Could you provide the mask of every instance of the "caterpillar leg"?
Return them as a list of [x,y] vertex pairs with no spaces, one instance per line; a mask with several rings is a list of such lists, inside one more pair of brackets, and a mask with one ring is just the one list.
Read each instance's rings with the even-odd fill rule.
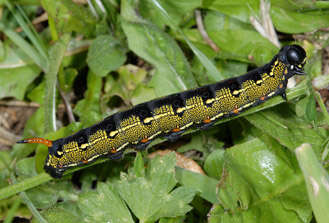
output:
[[173,142],[177,141],[181,136],[183,132],[184,131],[180,131],[182,132],[172,133],[169,135],[163,137],[166,138],[168,141]]
[[144,142],[139,142],[141,143],[137,145],[134,147],[138,150],[142,150],[146,149],[146,147],[150,144],[151,140],[148,141],[143,143]]
[[286,92],[284,90],[281,94],[281,96],[283,99],[284,100],[287,102],[288,101],[286,96]]
[[118,160],[122,158],[123,156],[123,151],[118,151],[118,152],[107,155],[109,156],[107,157],[111,160]]

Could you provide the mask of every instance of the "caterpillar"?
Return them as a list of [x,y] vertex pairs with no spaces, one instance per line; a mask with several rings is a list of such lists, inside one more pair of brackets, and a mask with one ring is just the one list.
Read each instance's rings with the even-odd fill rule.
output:
[[286,90],[288,79],[294,75],[305,75],[303,68],[306,62],[306,51],[298,45],[289,45],[283,47],[270,62],[243,75],[225,80],[214,84],[206,85],[199,88],[178,93],[139,104],[129,110],[116,113],[106,118],[102,121],[90,127],[81,130],[70,136],[52,141],[41,138],[32,138],[21,140],[16,143],[37,143],[46,145],[48,149],[48,155],[45,162],[44,168],[53,178],[60,178],[66,169],[89,163],[101,157],[108,157],[112,159],[121,158],[125,149],[129,147],[140,149],[145,149],[150,142],[158,137],[164,137],[173,141],[189,128],[206,128],[214,124],[217,120],[238,115],[246,109],[256,106],[277,95],[281,95],[286,101]]

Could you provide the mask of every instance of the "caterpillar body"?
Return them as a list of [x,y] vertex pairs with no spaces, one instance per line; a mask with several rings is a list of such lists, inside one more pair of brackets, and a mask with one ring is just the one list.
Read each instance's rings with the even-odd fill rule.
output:
[[129,110],[117,113],[90,127],[81,130],[70,136],[52,141],[40,138],[33,138],[22,140],[17,143],[40,143],[48,146],[48,155],[46,159],[44,168],[52,177],[60,178],[66,169],[94,161],[98,158],[106,156],[112,159],[120,158],[126,148],[131,147],[143,149],[153,140],[158,137],[165,137],[169,139],[175,139],[188,129],[194,127],[202,129],[211,126],[216,120],[238,115],[246,109],[256,106],[274,96],[280,95],[286,100],[285,92],[288,79],[294,75],[304,75],[303,68],[306,61],[306,53],[303,48],[297,45],[290,45],[282,48],[276,56],[268,63],[241,76],[229,79],[195,89],[174,94],[137,105]]

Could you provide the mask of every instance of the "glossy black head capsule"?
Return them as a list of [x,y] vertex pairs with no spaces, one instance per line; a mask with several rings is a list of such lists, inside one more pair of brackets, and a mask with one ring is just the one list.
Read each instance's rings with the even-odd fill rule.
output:
[[288,78],[294,75],[304,75],[303,67],[304,67],[306,60],[306,53],[304,49],[301,46],[297,45],[288,45],[290,46],[286,46],[281,49],[278,55],[278,59],[287,65],[289,73]]

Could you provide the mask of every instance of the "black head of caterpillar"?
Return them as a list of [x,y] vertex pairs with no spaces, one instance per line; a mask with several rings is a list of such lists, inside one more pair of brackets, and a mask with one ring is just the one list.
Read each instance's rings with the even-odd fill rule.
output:
[[283,63],[287,65],[288,69],[288,73],[287,78],[289,78],[294,75],[304,75],[303,68],[306,62],[306,53],[304,49],[298,45],[290,45],[282,48],[278,54],[278,60],[282,61]]
[[90,127],[79,131],[73,135],[53,141],[40,138],[33,138],[22,140],[17,143],[39,143],[48,146],[48,154],[44,168],[51,176],[57,178],[61,177],[66,169],[92,162],[101,157],[107,156],[111,159],[121,158],[124,151],[127,147],[133,147],[139,149],[144,148],[154,139],[158,137],[175,138],[188,129],[194,127],[202,129],[213,124],[216,120],[238,115],[245,110],[259,104],[276,95],[280,95],[285,99],[285,91],[288,79],[294,75],[304,75],[303,68],[306,61],[306,54],[303,48],[297,45],[284,46],[271,62],[238,77],[232,78],[216,83],[150,101],[136,106],[129,110],[117,113]]

